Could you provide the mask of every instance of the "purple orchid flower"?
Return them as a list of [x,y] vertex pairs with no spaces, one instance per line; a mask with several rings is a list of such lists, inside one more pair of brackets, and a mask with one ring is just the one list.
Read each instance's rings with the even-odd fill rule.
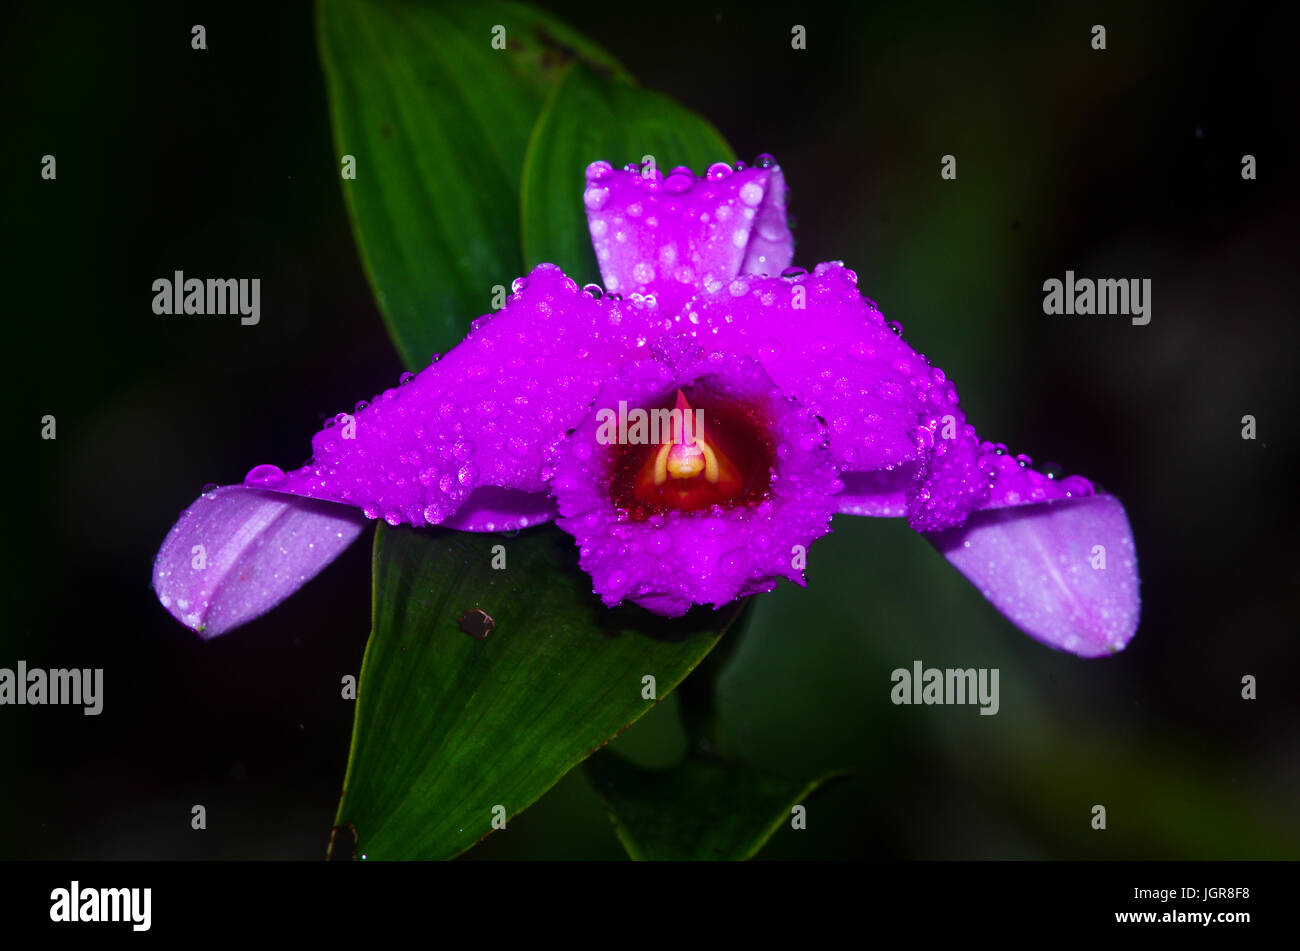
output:
[[258,465],[241,484],[208,490],[183,513],[157,554],[153,585],[164,607],[203,637],[214,637],[267,612],[320,571],[359,535],[366,518],[471,531],[509,531],[556,519],[580,546],[580,563],[607,606],[627,600],[668,616],[770,590],[784,577],[802,586],[806,547],[829,530],[833,513],[906,518],[1010,620],[1037,640],[1085,657],[1122,650],[1137,628],[1139,604],[1135,549],[1123,506],[1081,477],[1055,478],[975,434],[945,373],[905,343],[841,262],[820,263],[812,273],[792,268],[782,169],[766,154],[751,167],[714,164],[701,179],[688,170],[589,165],[584,195],[589,227],[607,293],[579,286],[549,263],[516,280],[504,309],[477,319],[459,346],[353,414],[340,414],[313,437],[313,460],[293,472]]

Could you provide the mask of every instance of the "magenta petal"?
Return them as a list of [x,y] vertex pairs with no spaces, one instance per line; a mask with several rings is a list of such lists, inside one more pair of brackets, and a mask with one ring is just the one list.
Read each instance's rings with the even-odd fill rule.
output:
[[1122,504],[1110,495],[1097,495],[1016,506],[992,508],[971,514],[963,526],[928,535],[933,543],[1008,619],[1034,638],[1050,646],[1085,657],[1105,656],[1124,649],[1136,630],[1140,614],[1139,583],[1133,537]]
[[909,463],[892,469],[868,472],[848,472],[841,474],[845,488],[836,498],[838,513],[874,517],[904,517],[908,514],[905,490],[912,480],[915,469],[914,464]]
[[163,606],[180,621],[206,638],[214,637],[268,612],[317,574],[359,536],[365,519],[348,507],[242,486],[225,486],[201,495],[181,516],[167,536],[154,562],[154,588]]
[[[466,505],[485,506],[481,514],[472,509],[454,527],[486,527],[487,521],[507,530],[546,520],[555,510],[541,500],[521,497],[547,493],[547,455],[554,444],[584,416],[587,407],[602,382],[661,329],[656,308],[639,302],[592,298],[552,264],[543,264],[515,283],[515,291],[501,312],[475,320],[469,335],[444,357],[351,415],[343,416],[313,437],[313,461],[267,488],[356,505],[369,517],[414,525],[443,524]],[[514,492],[475,495],[487,487]]]
[[873,304],[860,296],[854,274],[837,262],[819,264],[814,273],[784,278],[738,277],[714,290],[701,293],[677,319],[677,332],[698,338],[702,345],[756,357],[785,394],[792,396],[827,423],[833,464],[843,473],[888,473],[881,478],[896,491],[904,487],[897,470],[904,466],[906,479],[915,471],[905,467],[921,456],[912,431],[937,414],[949,412],[948,387],[925,360],[896,334]]
[[484,486],[475,490],[457,512],[440,524],[445,528],[475,532],[491,532],[512,531],[552,521],[558,514],[557,506],[549,495],[542,493],[531,493],[491,486]]
[[698,288],[718,288],[740,274],[777,275],[791,263],[794,242],[786,222],[784,176],[776,164],[735,171],[723,162],[711,167],[709,174],[698,178],[687,168],[674,169],[667,177],[657,170],[613,170],[607,161],[589,165],[584,196],[591,238],[606,289],[621,294],[653,294],[666,313],[675,313]]

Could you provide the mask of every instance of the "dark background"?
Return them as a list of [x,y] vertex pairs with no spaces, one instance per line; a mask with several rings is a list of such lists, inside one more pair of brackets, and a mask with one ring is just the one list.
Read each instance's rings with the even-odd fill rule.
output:
[[[730,751],[795,776],[845,766],[857,773],[810,802],[808,831],[779,830],[765,857],[1300,857],[1296,557],[1296,90],[1295,35],[1262,15],[1193,4],[974,7],[960,3],[780,7],[559,3],[548,7],[599,41],[649,87],[664,90],[714,122],[742,156],[775,153],[791,187],[800,265],[843,258],[890,319],[957,382],[969,415],[985,436],[1092,478],[1123,499],[1134,527],[1143,579],[1143,625],[1125,654],[1093,662],[1053,652],[1018,633],[905,524],[844,518],[812,551],[809,588],[767,595],[719,685]],[[169,526],[205,483],[234,483],[255,463],[300,464],[320,421],[394,381],[401,370],[361,271],[341,195],[309,5],[40,5],[8,14],[3,43],[5,266],[7,623],[0,625],[0,666],[105,667],[105,713],[86,718],[78,708],[0,707],[0,858],[321,858],[345,768],[353,707],[338,696],[341,675],[358,672],[369,625],[369,545],[362,541],[273,614],[206,644],[171,620],[150,591],[150,563]],[[470,857],[618,857],[623,854],[584,778],[577,772]],[[262,278],[261,325],[154,317],[150,284],[173,271]],[[889,672],[916,659],[930,666],[999,666],[1002,711],[891,706]],[[1041,282],[1069,270],[1081,275],[1153,279],[1153,321],[1043,316]],[[645,764],[669,764],[683,747],[671,700],[614,744]],[[957,155],[958,181],[939,179],[942,154]],[[1107,26],[1108,50],[1090,50],[1091,24]],[[793,22],[808,27],[808,50],[790,50]],[[57,155],[58,181],[39,179],[43,154]],[[208,51],[190,50],[193,23],[207,26]],[[207,806],[208,831],[189,829],[194,803]],[[1240,699],[1242,675],[1258,677],[1259,700]],[[1089,828],[1094,803],[1107,805],[1108,830]],[[1258,158],[1258,181],[1240,179],[1244,153]],[[1257,416],[1259,439],[1241,440],[1242,415]],[[39,439],[44,414],[57,416],[58,440]]]

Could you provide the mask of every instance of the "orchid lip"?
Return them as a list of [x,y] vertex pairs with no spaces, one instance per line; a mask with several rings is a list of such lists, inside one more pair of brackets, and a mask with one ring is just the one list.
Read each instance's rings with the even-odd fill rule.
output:
[[610,498],[633,521],[644,521],[655,515],[757,505],[769,498],[776,453],[767,416],[756,407],[713,391],[703,379],[650,406],[648,417],[665,412],[671,401],[677,424],[663,428],[658,443],[627,440],[607,446]]

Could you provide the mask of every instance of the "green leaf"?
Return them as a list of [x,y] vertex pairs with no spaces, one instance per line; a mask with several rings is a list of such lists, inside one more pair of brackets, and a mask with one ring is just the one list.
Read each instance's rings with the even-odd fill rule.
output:
[[692,757],[665,771],[644,769],[609,751],[602,751],[588,760],[583,769],[603,800],[618,835],[630,857],[637,860],[741,860],[753,857],[781,826],[791,819],[793,806],[806,804],[807,797],[831,780],[847,774],[838,770],[808,782],[791,781],[750,765],[711,758]]
[[[356,0],[320,0],[317,11],[318,44],[327,82],[338,168],[346,154],[355,157],[355,178],[341,181],[364,266],[390,333],[405,364],[412,369],[427,365],[431,352],[448,350],[464,336],[470,320],[490,309],[493,285],[507,285],[524,271],[519,244],[519,192],[527,139],[548,93],[568,63],[579,60],[608,75],[625,76],[618,62],[578,33],[528,6],[497,2],[426,4]],[[492,47],[495,26],[505,27],[505,50]]]
[[587,164],[605,159],[618,167],[651,155],[665,175],[673,166],[686,165],[701,173],[711,163],[735,159],[729,144],[711,124],[666,96],[639,87],[618,76],[601,75],[577,61],[569,66],[548,99],[529,142],[523,175],[522,210],[524,259],[528,269],[543,261],[556,264],[581,284],[600,280],[587,229],[582,198]]
[[[375,540],[373,627],[362,668],[352,749],[336,824],[354,827],[359,851],[371,859],[446,858],[465,850],[491,831],[494,807],[503,806],[506,817],[518,814],[580,762],[655,705],[642,697],[644,676],[653,675],[661,701],[713,647],[737,611],[700,611],[673,622],[636,608],[605,610],[591,593],[590,579],[577,568],[573,540],[552,525],[529,530],[515,537],[379,527]],[[458,622],[469,611],[484,611],[495,624],[482,641],[464,632]],[[507,568],[492,568],[496,545],[504,545]]]

